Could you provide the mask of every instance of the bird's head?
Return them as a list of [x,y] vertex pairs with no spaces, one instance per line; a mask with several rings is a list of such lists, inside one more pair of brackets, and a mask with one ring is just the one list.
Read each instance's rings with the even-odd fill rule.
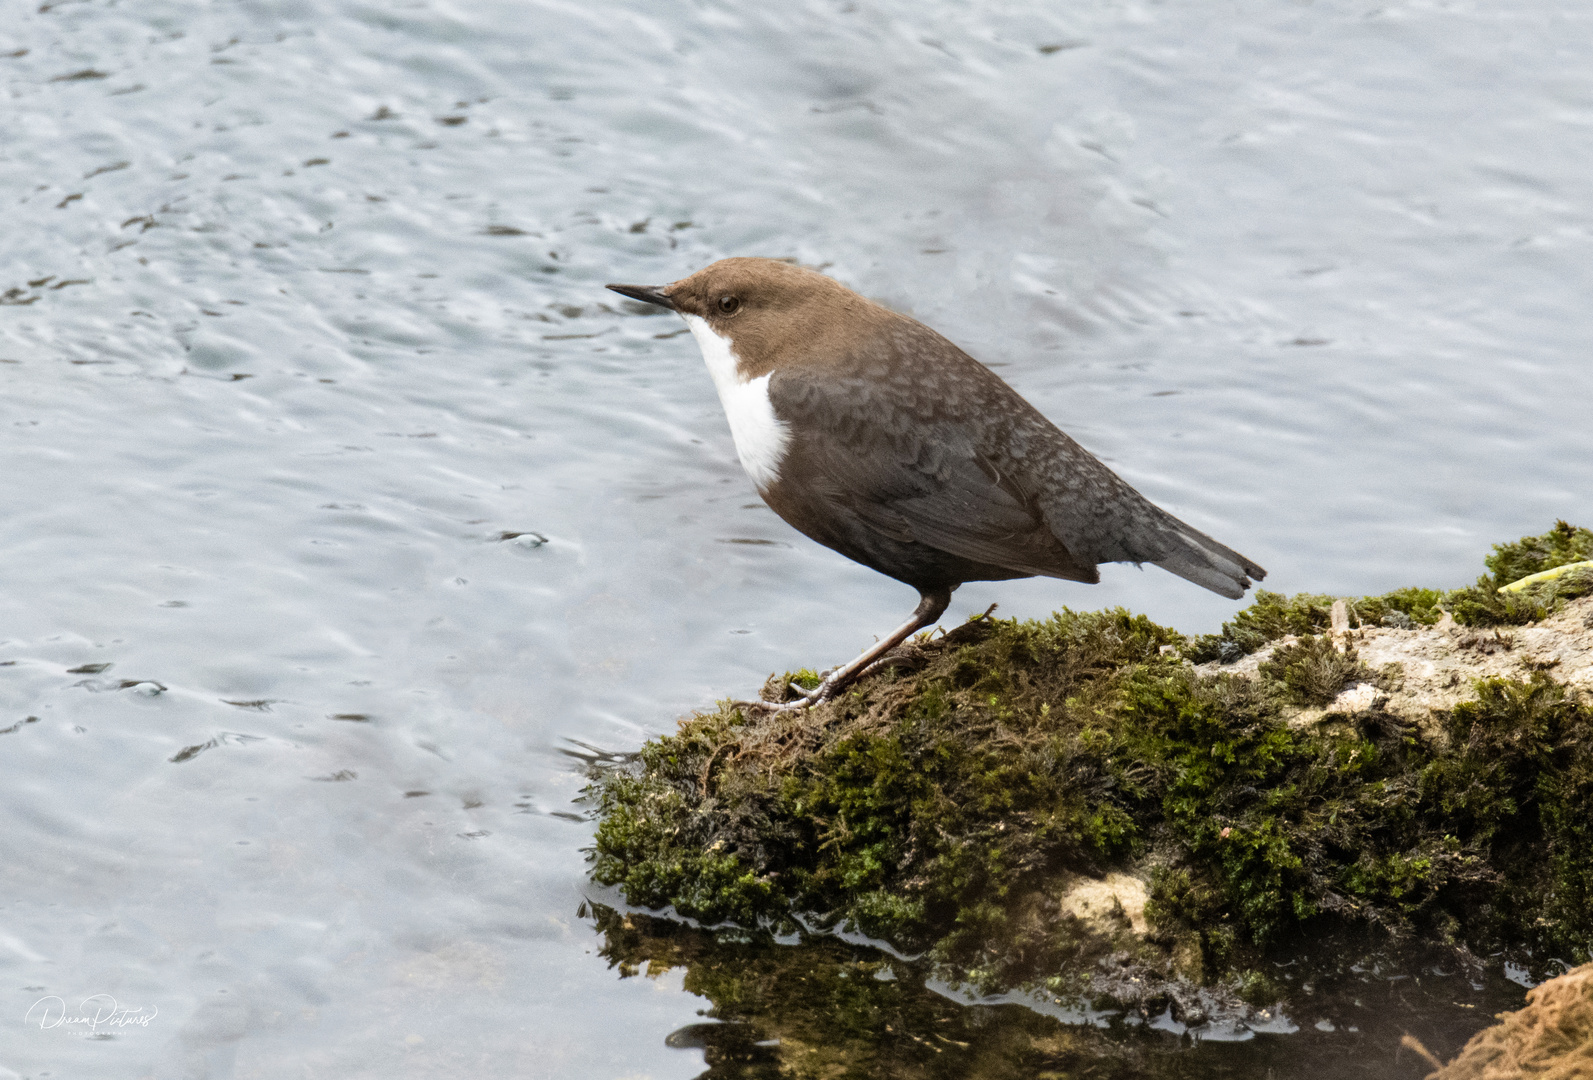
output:
[[757,377],[794,358],[813,359],[827,351],[821,346],[848,325],[852,327],[890,313],[820,273],[781,260],[741,257],[721,260],[685,278],[663,286],[607,285],[609,289],[637,300],[665,307],[682,315],[699,339],[704,330],[731,344],[746,377]]

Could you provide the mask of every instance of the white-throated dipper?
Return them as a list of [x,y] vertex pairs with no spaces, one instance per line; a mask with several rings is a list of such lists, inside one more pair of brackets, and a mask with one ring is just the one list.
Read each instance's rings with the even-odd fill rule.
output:
[[820,273],[768,258],[729,258],[663,287],[611,284],[613,292],[676,311],[684,318],[702,353],[727,415],[740,462],[767,504],[790,525],[827,547],[919,590],[920,601],[909,620],[787,708],[824,702],[912,634],[939,619],[962,582],[1044,576],[1096,584],[1099,562],[1152,563],[1223,596],[1237,600],[1264,569],[1152,504],[1036,410],[993,372],[920,322],[874,303]]

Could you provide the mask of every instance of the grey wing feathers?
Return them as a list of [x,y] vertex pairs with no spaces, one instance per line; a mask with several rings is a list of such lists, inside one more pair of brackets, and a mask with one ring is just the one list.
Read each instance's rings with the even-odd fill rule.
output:
[[967,559],[1035,574],[1091,582],[1100,579],[1092,564],[1080,564],[1046,524],[1042,512],[1031,500],[1001,484],[999,475],[977,454],[951,460],[931,476],[936,486],[926,493],[895,501],[890,508],[907,522],[915,540]]
[[[870,527],[897,540],[913,540],[973,561],[1029,573],[1089,582],[1100,580],[1094,566],[1102,562],[1152,563],[1228,598],[1237,598],[1265,572],[1256,564],[1155,506],[1045,418],[997,376],[959,352],[966,365],[938,376],[956,382],[954,396],[931,378],[897,377],[879,394],[868,379],[811,379],[780,374],[769,387],[780,416],[804,416],[807,482],[849,508]],[[1004,418],[999,437],[987,434],[992,425],[972,423],[970,413]],[[947,397],[955,396],[969,413],[948,410]]]
[[822,474],[815,484],[871,527],[894,539],[921,543],[969,560],[1033,574],[1087,581],[1099,580],[1091,564],[1078,564],[1046,524],[1040,508],[1002,485],[999,476],[970,449],[946,444],[892,445],[893,453],[856,454],[856,449],[826,439],[808,447],[809,459]]

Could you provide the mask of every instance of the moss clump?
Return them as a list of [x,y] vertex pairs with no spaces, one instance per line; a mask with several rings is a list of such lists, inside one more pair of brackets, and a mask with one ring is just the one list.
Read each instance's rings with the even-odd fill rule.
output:
[[1520,625],[1537,621],[1553,613],[1567,600],[1593,593],[1593,570],[1579,570],[1515,593],[1500,593],[1497,589],[1536,573],[1593,558],[1593,531],[1560,521],[1543,535],[1524,537],[1513,543],[1495,545],[1493,554],[1484,560],[1490,572],[1478,579],[1476,585],[1456,590],[1445,596],[1445,603],[1459,623],[1477,626]]
[[1350,616],[1357,625],[1379,626],[1409,629],[1418,625],[1433,625],[1441,619],[1444,593],[1436,589],[1409,587],[1381,595],[1349,600]]
[[1231,663],[1280,638],[1290,635],[1302,636],[1321,632],[1329,628],[1333,597],[1313,594],[1299,594],[1292,598],[1262,589],[1257,589],[1253,603],[1223,625],[1221,633],[1204,635],[1192,639],[1185,651],[1191,661],[1198,663],[1217,661]]
[[1194,663],[1218,662],[1231,663],[1283,637],[1320,634],[1331,626],[1331,610],[1336,599],[1344,599],[1352,625],[1406,628],[1436,623],[1442,617],[1445,594],[1436,589],[1404,588],[1377,597],[1339,598],[1316,594],[1299,594],[1293,597],[1258,589],[1253,603],[1223,625],[1221,633],[1201,635],[1191,639],[1185,653]]
[[1309,635],[1296,643],[1280,647],[1261,666],[1262,673],[1282,683],[1294,703],[1305,706],[1324,706],[1329,704],[1352,682],[1362,680],[1369,681],[1376,677],[1359,661],[1353,646],[1342,650],[1326,635],[1319,637]]
[[[1171,672],[1179,666],[1167,653],[1183,640],[1174,632],[1120,610],[1096,614],[1063,613],[1044,623],[972,622],[903,660],[923,670],[873,679],[867,695],[806,713],[758,720],[732,706],[686,721],[677,735],[647,743],[633,769],[603,774],[595,790],[600,818],[593,875],[601,882],[621,885],[631,901],[705,919],[750,922],[799,910],[830,913],[913,950],[933,948],[965,972],[1031,976],[1053,968],[1058,897],[1035,892],[1038,879],[1066,867],[1100,869],[1139,852],[1145,841],[1126,799],[1112,797],[1113,788],[1140,785],[1140,767],[1122,758],[1115,705],[1124,675],[1143,666]],[[998,939],[1005,943],[999,956],[987,946]]]
[[[1377,708],[1303,727],[1289,724],[1290,704],[1326,704],[1352,679],[1376,680],[1352,653],[1308,632],[1263,664],[1255,678],[1197,672],[1182,659],[1188,639],[1122,609],[1095,613],[1064,611],[1041,623],[981,619],[893,654],[893,665],[838,701],[807,712],[755,716],[732,703],[682,722],[677,734],[647,742],[631,767],[600,772],[592,788],[599,822],[593,854],[595,879],[620,887],[631,903],[749,927],[806,913],[824,923],[845,922],[934,962],[948,977],[987,989],[1040,984],[1063,996],[1121,999],[1156,980],[1197,979],[1260,999],[1275,991],[1269,958],[1311,936],[1353,928],[1474,950],[1585,961],[1593,947],[1593,846],[1584,824],[1593,798],[1593,711],[1540,671],[1527,680],[1488,679],[1434,731],[1424,732]],[[1149,880],[1149,938],[1083,922],[1060,904],[1073,877],[1127,869]],[[1258,600],[1250,626],[1310,625],[1324,597]],[[1376,601],[1414,619],[1430,594],[1410,590]]]
[[1495,545],[1494,553],[1484,561],[1498,585],[1505,585],[1540,572],[1576,562],[1593,560],[1593,530],[1571,526],[1562,520],[1542,536],[1525,537],[1514,543]]
[[1478,1034],[1451,1063],[1432,1074],[1433,1080],[1492,1080],[1509,1077],[1535,1077],[1541,1080],[1574,1080],[1593,1075],[1593,964],[1571,971],[1529,991],[1527,1006],[1517,1012],[1499,1015],[1500,1024]]
[[1154,878],[1149,915],[1162,925],[1200,932],[1209,956],[1228,966],[1311,922],[1370,922],[1400,938],[1416,936],[1486,951],[1511,948],[1581,959],[1593,948],[1593,908],[1588,905],[1593,849],[1576,822],[1593,791],[1593,714],[1540,672],[1527,682],[1498,679],[1478,683],[1476,700],[1453,709],[1441,739],[1427,740],[1387,715],[1364,714],[1334,731],[1300,731],[1269,724],[1264,711],[1237,725],[1243,711],[1216,698],[1222,685],[1193,680],[1140,691],[1129,707],[1140,731],[1168,742],[1143,748],[1158,757],[1179,755],[1161,807],[1176,857]]

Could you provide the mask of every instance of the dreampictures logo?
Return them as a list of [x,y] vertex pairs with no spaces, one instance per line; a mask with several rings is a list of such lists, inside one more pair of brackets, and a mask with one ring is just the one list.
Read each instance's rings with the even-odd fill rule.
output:
[[94,1036],[113,1029],[133,1027],[146,1027],[158,1014],[158,1009],[122,1007],[112,995],[98,994],[84,998],[74,1010],[69,1008],[65,1000],[57,996],[46,996],[35,1002],[26,1015],[25,1024],[31,1026],[36,1024],[42,1031],[57,1030],[80,1031]]

